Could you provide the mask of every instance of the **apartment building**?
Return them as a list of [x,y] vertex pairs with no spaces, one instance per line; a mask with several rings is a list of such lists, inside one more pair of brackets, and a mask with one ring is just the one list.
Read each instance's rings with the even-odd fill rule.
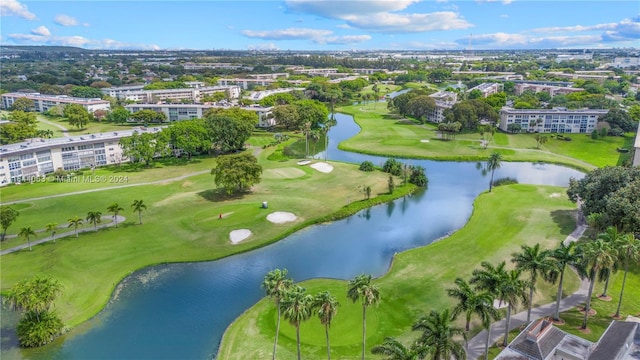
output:
[[638,67],[640,67],[640,57],[616,57],[611,65],[617,68]]
[[466,93],[469,93],[475,90],[479,90],[482,94],[483,98],[485,98],[495,93],[501,92],[503,89],[503,84],[501,83],[482,83],[472,88],[467,90]]
[[6,109],[10,109],[15,101],[19,98],[26,98],[32,100],[34,104],[35,111],[40,112],[44,112],[58,105],[77,104],[83,106],[88,112],[92,113],[98,110],[110,110],[110,102],[95,98],[80,98],[63,95],[46,95],[38,93],[7,93],[2,95],[2,108]]
[[640,166],[640,123],[638,129],[636,136],[634,146],[634,157],[632,161],[633,166]]
[[444,114],[445,110],[450,109],[457,101],[457,93],[453,92],[445,91],[440,91],[428,96],[435,100],[435,109],[426,115],[427,121],[435,123],[440,123],[446,120]]
[[303,91],[306,89],[304,88],[278,88],[280,89],[275,89],[260,91],[254,91],[249,93],[251,94],[244,96],[245,99],[249,99],[253,101],[259,101],[268,96],[280,93],[284,93],[293,91],[297,90],[299,91]]
[[516,83],[515,86],[515,91],[516,95],[520,95],[526,91],[531,91],[535,93],[542,92],[546,92],[552,97],[559,95],[564,95],[577,92],[586,91],[582,88],[576,88],[565,86],[556,86],[540,84],[530,83]]
[[[213,108],[230,108],[230,105],[204,104],[131,104],[124,107],[132,113],[142,110],[150,110],[164,113],[170,122],[174,121],[189,120],[203,117],[206,110]],[[259,121],[257,126],[264,128],[274,126],[276,121],[271,117],[272,107],[262,107],[254,105],[247,107],[239,107],[241,109],[255,112],[258,116]]]
[[516,109],[508,107],[503,107],[500,111],[500,117],[499,128],[504,131],[509,131],[512,124],[519,124],[522,132],[559,133],[591,133],[596,127],[599,117],[607,114],[609,110],[595,109],[570,109],[559,107],[551,109]]
[[133,87],[129,87],[111,88],[103,89],[103,92],[107,92],[112,96],[122,100],[127,100],[146,103],[156,102],[162,100],[178,101],[185,100],[196,102],[200,102],[202,97],[218,92],[227,92],[232,99],[238,99],[241,91],[238,86],[214,86],[204,87],[196,86],[199,82],[194,82],[192,87],[187,88],[175,89],[143,90],[132,90]]
[[[85,169],[129,161],[123,155],[119,142],[121,138],[132,136],[134,132],[142,133],[146,132],[155,133],[162,130],[158,128],[140,128],[129,130],[50,139],[38,139],[2,146],[0,152],[0,185],[30,181],[42,181],[42,177],[53,172],[57,169],[72,170]],[[96,179],[83,179],[90,182]]]

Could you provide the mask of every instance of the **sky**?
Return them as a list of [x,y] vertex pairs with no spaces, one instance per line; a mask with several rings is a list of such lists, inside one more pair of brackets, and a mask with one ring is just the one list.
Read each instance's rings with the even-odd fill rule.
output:
[[173,50],[177,49],[292,50],[444,50],[521,49],[640,48],[640,2],[636,0],[613,1],[497,0],[306,0],[222,1],[212,0],[186,1],[114,0],[110,1],[74,0],[65,1],[47,0],[28,1],[0,0],[0,45],[63,45],[94,49],[114,49]]

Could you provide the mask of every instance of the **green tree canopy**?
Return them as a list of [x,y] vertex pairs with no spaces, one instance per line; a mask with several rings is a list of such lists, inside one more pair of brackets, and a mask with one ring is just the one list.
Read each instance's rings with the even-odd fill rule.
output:
[[71,96],[83,98],[102,98],[103,94],[102,92],[99,88],[88,86],[75,86],[71,89],[70,94]]
[[167,138],[169,143],[175,151],[179,151],[187,154],[188,158],[197,153],[210,151],[209,150],[212,144],[207,130],[203,121],[199,119],[175,122],[167,128],[163,129],[162,133]]
[[246,152],[237,154],[221,156],[217,158],[217,166],[211,170],[211,174],[215,176],[215,184],[219,187],[224,187],[227,193],[240,192],[244,191],[255,184],[259,183],[262,172],[262,166],[257,163],[257,159],[251,154]]
[[34,101],[31,99],[24,97],[18,97],[13,103],[10,110],[27,112],[34,110],[35,106]]
[[4,241],[6,234],[7,230],[15,221],[19,215],[19,211],[14,209],[15,208],[9,207],[4,206],[0,208],[0,226],[2,231],[0,241]]
[[214,148],[219,152],[226,153],[243,149],[245,143],[249,138],[254,130],[258,122],[258,117],[255,112],[234,107],[227,109],[211,109],[206,112],[204,117],[205,123],[205,127],[208,131],[209,137]]
[[91,120],[91,116],[87,110],[82,105],[76,104],[69,104],[65,106],[63,111],[64,115],[68,120],[70,125],[75,126],[79,129],[82,128]]

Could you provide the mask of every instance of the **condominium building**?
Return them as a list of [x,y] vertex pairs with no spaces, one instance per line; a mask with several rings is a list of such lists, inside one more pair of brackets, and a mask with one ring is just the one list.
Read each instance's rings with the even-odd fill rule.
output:
[[[195,119],[203,117],[206,110],[213,108],[231,108],[227,105],[205,104],[131,104],[124,107],[132,113],[143,110],[150,110],[164,113],[169,121],[177,121]],[[274,126],[276,121],[271,117],[272,107],[262,107],[255,105],[247,107],[240,107],[240,109],[251,111],[257,113],[259,121],[257,126],[264,128]]]
[[485,98],[495,93],[502,91],[503,87],[503,83],[482,83],[472,88],[467,90],[466,92],[469,93],[475,90],[479,90],[482,94],[483,97]]
[[250,66],[245,66],[241,64],[223,63],[194,63],[188,62],[183,65],[185,70],[193,70],[214,69],[237,70],[243,70],[252,71],[254,67]]
[[178,101],[185,100],[195,102],[201,102],[201,97],[213,94],[217,92],[225,92],[229,94],[230,98],[235,99],[240,96],[240,88],[237,86],[219,86],[199,87],[193,86],[193,87],[177,89],[139,90],[133,90],[132,87],[112,88],[103,89],[103,92],[108,92],[110,96],[123,100],[127,100],[146,103],[156,102],[162,100],[174,100]]
[[636,136],[634,146],[634,155],[633,160],[632,162],[633,166],[640,166],[640,123],[638,129]]
[[280,89],[275,89],[260,91],[254,91],[249,93],[251,94],[244,96],[245,99],[249,99],[253,101],[259,101],[268,96],[280,93],[284,93],[293,91],[297,90],[298,91],[303,91],[306,89],[304,88],[278,88]]
[[58,105],[77,104],[83,106],[88,112],[92,113],[98,110],[110,110],[110,102],[95,98],[80,98],[63,95],[46,95],[38,93],[6,93],[2,95],[2,107],[5,109],[10,109],[15,101],[20,98],[26,98],[32,100],[34,103],[34,109],[38,112],[44,112]]
[[442,123],[445,119],[444,113],[446,109],[451,109],[457,100],[457,93],[453,92],[445,91],[440,91],[428,96],[435,100],[435,109],[426,115],[427,121],[435,123]]
[[121,138],[132,136],[134,132],[142,133],[146,132],[155,133],[162,130],[158,128],[140,128],[130,130],[48,139],[38,139],[2,146],[0,150],[0,185],[11,183],[30,181],[40,181],[41,177],[53,172],[57,169],[72,170],[85,169],[129,161],[123,154],[119,142]]
[[142,90],[147,85],[143,84],[136,85],[132,85],[120,86],[105,88],[100,89],[104,94],[114,98],[122,99],[126,98],[126,94],[133,92],[143,91]]
[[558,133],[591,133],[596,127],[599,117],[607,114],[609,110],[595,109],[569,109],[560,107],[551,109],[516,109],[508,107],[503,107],[500,111],[500,119],[499,128],[504,131],[512,131],[510,125],[517,124],[523,132]]
[[586,91],[582,88],[576,88],[564,86],[556,86],[539,84],[529,83],[516,83],[515,86],[515,91],[516,95],[520,95],[526,91],[531,91],[535,93],[542,92],[546,92],[552,97],[559,95],[564,95],[576,92]]
[[616,57],[611,65],[617,68],[638,67],[640,67],[640,57]]

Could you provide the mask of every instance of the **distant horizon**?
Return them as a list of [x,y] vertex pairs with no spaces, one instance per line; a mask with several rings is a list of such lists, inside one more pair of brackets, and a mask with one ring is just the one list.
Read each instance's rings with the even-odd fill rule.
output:
[[554,49],[561,50],[586,49],[640,48],[640,10],[636,0],[540,1],[536,0],[274,0],[134,1],[54,0],[50,1],[2,0],[0,4],[0,45],[74,46],[89,50],[190,50],[227,49],[231,51],[260,50],[301,51],[373,51],[383,49],[391,51],[421,51],[426,50],[457,51]]

